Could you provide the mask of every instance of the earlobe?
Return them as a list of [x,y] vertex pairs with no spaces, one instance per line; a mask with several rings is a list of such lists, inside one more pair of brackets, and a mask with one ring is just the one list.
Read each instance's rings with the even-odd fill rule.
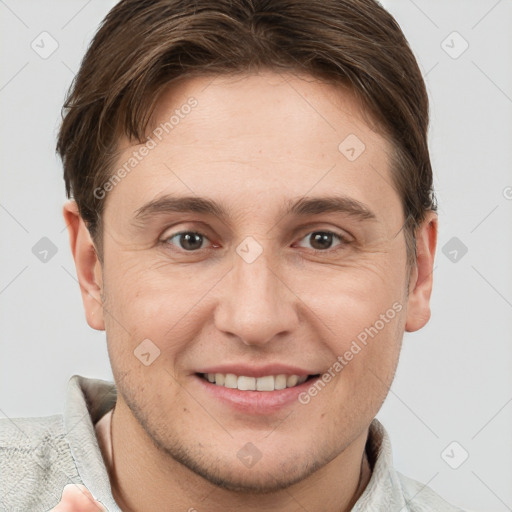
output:
[[413,332],[422,328],[430,320],[430,299],[432,290],[433,278],[433,266],[437,241],[438,225],[438,220],[436,212],[429,212],[421,226],[416,230],[416,239],[417,253],[416,266],[412,269],[409,284],[409,292],[407,312],[407,318],[405,328],[407,332]]
[[72,254],[75,262],[76,271],[79,283],[87,321],[90,327],[97,330],[104,330],[104,321],[102,297],[102,290],[101,265],[93,242],[88,229],[80,215],[75,201],[71,200],[66,202],[63,208],[63,214],[67,226]]

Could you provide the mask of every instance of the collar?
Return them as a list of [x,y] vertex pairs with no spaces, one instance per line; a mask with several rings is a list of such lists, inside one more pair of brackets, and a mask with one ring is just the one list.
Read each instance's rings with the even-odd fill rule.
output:
[[101,502],[110,512],[122,512],[112,496],[109,478],[95,433],[94,424],[106,413],[113,408],[116,402],[117,394],[115,386],[112,382],[96,379],[89,379],[75,374],[68,383],[64,416],[64,426],[74,461],[81,479],[83,483],[97,500]]

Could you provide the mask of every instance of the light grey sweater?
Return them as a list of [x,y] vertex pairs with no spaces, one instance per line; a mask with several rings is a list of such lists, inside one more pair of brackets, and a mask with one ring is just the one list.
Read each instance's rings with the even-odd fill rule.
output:
[[[96,422],[114,406],[116,399],[116,390],[113,383],[96,379],[89,379],[75,375],[69,381],[64,414],[40,418],[0,419],[0,510],[8,512],[46,512],[59,503],[64,486],[69,483],[84,484],[96,499],[102,503],[110,512],[117,512],[121,510],[113,498],[107,473],[94,428]],[[376,419],[371,423],[368,446],[369,461],[373,462],[372,479],[351,512],[461,512],[460,508],[452,507],[427,487],[398,473],[393,467],[389,437],[381,424]]]

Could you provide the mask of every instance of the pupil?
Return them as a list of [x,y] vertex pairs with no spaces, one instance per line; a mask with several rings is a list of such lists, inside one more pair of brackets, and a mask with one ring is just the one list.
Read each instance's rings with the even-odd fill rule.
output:
[[186,233],[181,235],[181,244],[183,248],[187,250],[191,250],[196,249],[201,247],[202,240],[200,235],[193,233]]
[[[321,232],[317,232],[313,234],[312,235],[312,244],[313,248],[318,249],[325,249],[330,247],[332,243],[332,234],[328,233]],[[316,248],[315,245],[319,245]]]

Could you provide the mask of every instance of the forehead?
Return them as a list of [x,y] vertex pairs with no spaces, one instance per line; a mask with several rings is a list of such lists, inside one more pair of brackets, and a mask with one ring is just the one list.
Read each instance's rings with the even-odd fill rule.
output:
[[[281,207],[286,198],[329,193],[342,193],[382,211],[396,207],[400,210],[400,202],[392,183],[389,154],[391,148],[389,142],[366,123],[359,104],[349,90],[305,76],[267,72],[252,75],[196,77],[181,81],[168,88],[156,106],[148,133],[152,148],[134,163],[127,176],[111,191],[112,200],[122,196],[123,202],[134,213],[145,200],[168,194],[207,196],[220,203],[228,203],[228,209],[259,207],[263,203],[270,210],[274,202]],[[124,139],[116,168],[124,166],[143,145],[134,146]]]
[[[382,145],[384,139],[370,127],[363,117],[363,109],[352,90],[341,84],[335,85],[307,75],[263,71],[256,74],[246,74],[207,76],[184,79],[168,87],[158,102],[151,120],[153,131],[171,119],[175,113],[172,130],[175,135],[177,131],[186,132],[188,127],[205,141],[215,141],[227,134],[250,138],[260,138],[262,143],[268,146],[272,142],[284,149],[292,149],[297,156],[307,156],[308,146],[300,148],[294,145],[300,140],[310,139],[317,147],[321,137],[325,142],[322,147],[337,155],[338,145],[333,143],[343,140],[347,130],[372,145]],[[184,122],[189,116],[188,104],[192,99],[198,104],[193,110],[193,117],[198,123]],[[184,116],[181,111],[186,111]]]

